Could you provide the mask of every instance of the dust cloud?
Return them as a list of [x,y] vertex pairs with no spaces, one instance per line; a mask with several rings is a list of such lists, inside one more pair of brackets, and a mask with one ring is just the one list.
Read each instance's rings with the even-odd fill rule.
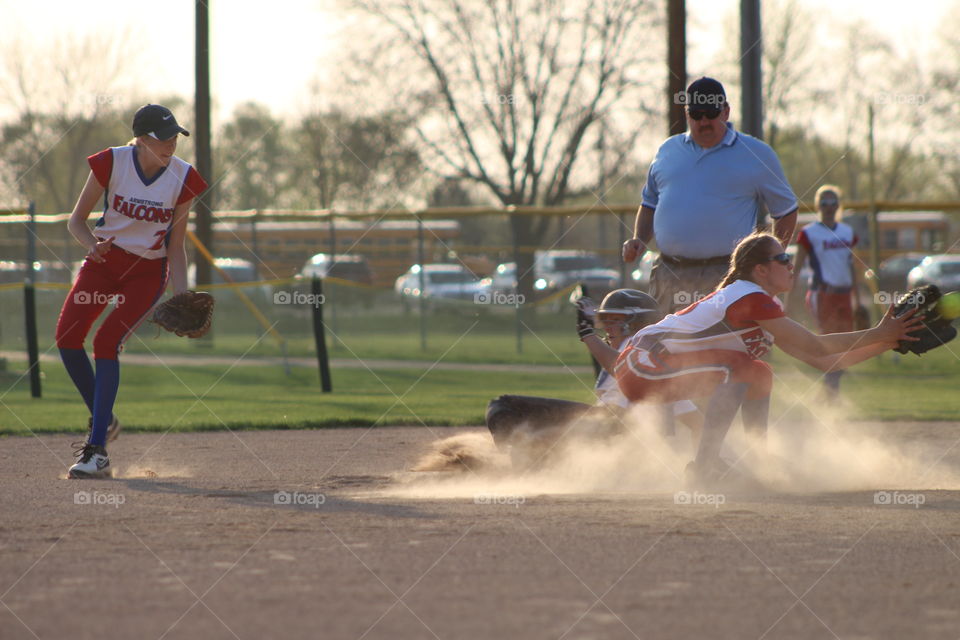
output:
[[[670,494],[684,488],[684,469],[695,453],[695,440],[686,427],[678,423],[675,436],[664,436],[641,405],[625,418],[627,432],[606,438],[582,437],[568,431],[563,438],[538,446],[515,446],[508,451],[500,451],[487,431],[473,430],[435,441],[409,473],[399,474],[382,495],[422,499],[441,498],[575,494]],[[946,429],[941,437],[918,437],[896,423],[867,423],[850,420],[851,408],[794,408],[780,415],[772,415],[766,444],[747,439],[737,418],[728,434],[722,455],[740,478],[750,478],[751,492],[796,494],[891,489],[960,489],[960,467],[956,455],[948,455],[959,435]]]

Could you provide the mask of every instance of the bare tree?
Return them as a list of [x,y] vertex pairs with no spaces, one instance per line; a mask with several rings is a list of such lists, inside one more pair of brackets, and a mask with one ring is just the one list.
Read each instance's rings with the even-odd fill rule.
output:
[[960,162],[957,157],[957,148],[960,138],[957,134],[956,122],[960,115],[960,102],[956,98],[960,89],[960,35],[957,30],[960,26],[960,6],[955,6],[944,16],[936,37],[936,46],[933,52],[935,63],[931,87],[936,102],[935,117],[930,124],[929,128],[935,137],[932,153],[933,158],[938,168],[937,180],[939,193],[949,198],[960,198]]
[[114,37],[98,34],[82,37],[60,39],[31,49],[19,42],[6,43],[0,57],[0,89],[5,97],[7,108],[15,114],[3,127],[0,147],[10,182],[23,200],[37,200],[39,211],[56,212],[69,210],[86,177],[87,171],[83,159],[101,145],[122,144],[129,135],[129,112],[131,108],[123,82],[136,62],[129,36]]
[[[428,167],[441,177],[465,179],[482,186],[502,205],[554,205],[562,203],[575,185],[596,184],[597,167],[577,171],[582,156],[595,146],[597,124],[604,120],[609,148],[617,130],[624,131],[617,153],[606,153],[611,168],[631,149],[652,101],[662,80],[656,63],[663,45],[656,26],[661,18],[652,0],[487,0],[481,3],[463,0],[359,0],[355,3],[381,24],[389,27],[390,43],[375,49],[366,69],[380,69],[375,79],[381,89],[389,76],[399,71],[409,91],[393,94],[416,116],[415,127]],[[548,221],[514,214],[511,224],[515,240],[521,245],[535,244],[543,235]],[[520,256],[521,291],[531,292],[532,254]],[[389,75],[382,71],[384,63],[395,69]]]
[[806,79],[813,76],[818,66],[814,36],[816,24],[816,13],[801,7],[798,0],[787,0],[781,4],[770,5],[771,10],[764,15],[765,28],[763,48],[763,75],[764,109],[767,128],[767,142],[773,147],[776,143],[778,123],[789,110],[808,107],[822,95]]
[[[921,161],[924,145],[924,123],[931,113],[930,75],[915,58],[904,54],[866,22],[832,19],[829,13],[811,11],[798,0],[772,0],[763,6],[764,113],[767,142],[778,151],[798,196],[807,199],[826,178],[840,183],[850,200],[865,197],[867,174],[865,165],[868,143],[868,109],[872,107],[876,115],[877,175],[878,199],[909,196],[929,168]],[[729,54],[722,66],[733,88],[739,85],[736,56]],[[735,41],[736,22],[732,13],[725,29],[728,40]]]
[[[817,31],[821,23],[822,14],[804,7],[799,0],[771,0],[763,3],[762,14],[762,61],[764,134],[767,143],[776,148],[779,129],[796,124],[799,119],[808,117],[815,105],[834,96],[823,91],[822,72],[829,55],[822,43],[816,40]],[[704,70],[707,75],[717,75],[728,89],[728,97],[740,89],[740,53],[737,47],[728,47],[716,70],[710,69]],[[724,22],[724,39],[730,43],[739,43],[739,8],[731,11]],[[735,113],[739,113],[739,105],[734,105]]]

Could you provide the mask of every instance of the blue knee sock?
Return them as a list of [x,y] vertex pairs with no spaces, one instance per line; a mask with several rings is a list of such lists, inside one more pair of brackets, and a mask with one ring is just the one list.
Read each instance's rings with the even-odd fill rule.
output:
[[741,405],[747,389],[747,383],[726,383],[718,385],[708,402],[696,459],[698,465],[710,464],[718,459],[723,441],[737,412]]
[[119,385],[119,360],[103,359],[96,359],[95,393],[93,405],[93,427],[89,442],[94,445],[105,446],[107,429],[112,419],[114,405]]
[[85,349],[65,349],[61,348],[59,352],[62,361],[68,374],[79,392],[92,416],[94,408],[95,377],[93,368]]

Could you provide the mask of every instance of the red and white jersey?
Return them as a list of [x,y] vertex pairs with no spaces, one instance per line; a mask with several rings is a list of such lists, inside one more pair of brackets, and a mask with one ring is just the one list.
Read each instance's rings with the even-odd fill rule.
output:
[[824,284],[834,287],[849,287],[853,286],[851,267],[853,256],[851,249],[857,244],[858,239],[852,227],[842,222],[837,222],[835,228],[831,229],[821,222],[817,221],[804,226],[798,237],[797,243],[807,251],[809,263],[813,273],[811,288]]
[[757,284],[744,280],[737,281],[705,297],[686,308],[642,329],[629,340],[630,344],[641,351],[649,351],[660,346],[675,354],[686,352],[717,349],[744,352],[757,360],[770,350],[774,340],[773,336],[758,325],[756,321],[779,318],[785,315],[781,302],[767,293]]
[[97,181],[105,190],[104,213],[95,226],[94,235],[103,241],[114,236],[114,244],[131,253],[150,259],[160,258],[166,255],[166,239],[172,225],[175,207],[197,196],[207,188],[207,183],[191,165],[176,156],[151,179],[145,178],[136,157],[135,146],[124,146],[106,149],[89,157],[88,162]]

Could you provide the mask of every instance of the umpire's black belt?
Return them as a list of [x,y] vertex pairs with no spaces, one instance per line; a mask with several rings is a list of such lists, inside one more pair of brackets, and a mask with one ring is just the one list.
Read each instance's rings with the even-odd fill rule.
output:
[[711,266],[723,264],[729,264],[730,260],[730,255],[725,255],[699,259],[694,259],[675,256],[670,256],[662,253],[660,256],[661,261],[674,266],[687,266],[698,267]]

